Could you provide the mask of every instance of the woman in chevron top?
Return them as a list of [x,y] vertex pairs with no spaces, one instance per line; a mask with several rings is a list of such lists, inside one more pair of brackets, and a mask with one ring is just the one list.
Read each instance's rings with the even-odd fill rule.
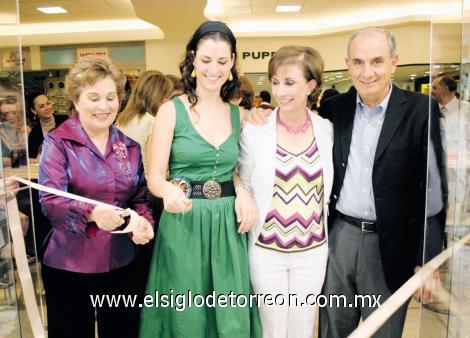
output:
[[331,123],[306,108],[308,97],[316,99],[322,80],[324,64],[320,54],[310,47],[288,46],[277,51],[270,60],[268,73],[272,86],[272,91],[278,106],[268,118],[268,124],[261,126],[247,125],[240,136],[241,151],[238,166],[243,183],[250,187],[258,208],[259,216],[257,224],[250,232],[249,259],[251,280],[255,294],[273,294],[274,306],[268,302],[260,302],[260,313],[264,337],[313,337],[316,306],[301,305],[306,302],[313,303],[313,296],[320,293],[325,275],[327,260],[327,205],[332,186],[333,175],[332,156],[332,140],[333,136]]

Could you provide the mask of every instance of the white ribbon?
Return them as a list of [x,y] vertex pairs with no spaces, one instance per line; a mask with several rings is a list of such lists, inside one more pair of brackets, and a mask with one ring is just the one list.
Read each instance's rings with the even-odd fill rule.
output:
[[[14,255],[21,286],[23,291],[24,300],[27,314],[31,326],[32,332],[35,338],[45,338],[45,334],[41,318],[39,314],[38,307],[36,300],[31,274],[28,264],[18,208],[16,197],[7,201],[7,209],[9,226],[13,243]],[[139,216],[134,210],[128,209],[124,209],[108,204],[59,190],[35,183],[29,181],[15,176],[8,176],[11,178],[32,188],[50,193],[56,195],[91,204],[124,211],[122,215],[130,216],[129,222],[125,229],[118,231],[112,231],[111,233],[119,234],[132,232],[138,229],[138,220]]]
[[58,196],[65,197],[70,199],[95,205],[110,208],[117,210],[124,211],[122,215],[129,215],[130,219],[128,224],[125,229],[116,231],[111,231],[111,233],[118,234],[127,233],[135,231],[138,229],[138,219],[139,215],[135,211],[131,209],[125,209],[112,205],[91,199],[70,193],[60,190],[35,183],[29,181],[15,176],[11,176],[11,178],[19,182],[29,186],[35,189],[53,194]]
[[27,260],[24,240],[16,198],[13,198],[7,201],[7,208],[8,222],[13,243],[13,249],[19,277],[23,293],[27,316],[31,325],[32,332],[35,338],[44,338],[45,335],[35,296],[31,274]]
[[470,234],[468,234],[452,246],[442,252],[422,267],[422,269],[413,276],[404,284],[365,320],[347,337],[350,338],[358,338],[371,337],[388,319],[398,309],[408,300],[427,278],[428,278],[449,258],[456,252],[461,249],[464,244],[470,240]]

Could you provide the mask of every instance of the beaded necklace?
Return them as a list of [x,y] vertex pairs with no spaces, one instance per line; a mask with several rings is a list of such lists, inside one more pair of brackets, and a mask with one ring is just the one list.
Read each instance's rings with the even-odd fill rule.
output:
[[308,129],[311,123],[308,113],[306,115],[306,119],[304,123],[300,125],[292,126],[283,121],[280,117],[280,113],[278,112],[277,114],[276,121],[279,125],[285,128],[288,133],[294,134],[296,135],[301,133],[305,133]]

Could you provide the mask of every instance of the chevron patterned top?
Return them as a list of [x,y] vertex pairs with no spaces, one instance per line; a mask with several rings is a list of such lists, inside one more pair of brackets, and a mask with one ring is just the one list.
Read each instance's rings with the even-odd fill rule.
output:
[[312,143],[306,150],[299,154],[293,154],[277,145],[276,160],[276,168],[274,192],[271,207],[257,241],[255,245],[282,252],[295,252],[307,250],[323,244],[325,240],[323,213],[323,177],[320,156],[315,138]]

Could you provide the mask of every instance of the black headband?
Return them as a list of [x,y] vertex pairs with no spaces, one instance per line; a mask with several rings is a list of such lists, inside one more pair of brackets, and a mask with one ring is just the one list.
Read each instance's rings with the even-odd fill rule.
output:
[[218,21],[206,21],[196,30],[191,40],[190,50],[195,50],[200,39],[205,35],[211,33],[220,33],[226,36],[229,40],[233,46],[233,49],[236,49],[236,40],[232,32],[225,23]]

